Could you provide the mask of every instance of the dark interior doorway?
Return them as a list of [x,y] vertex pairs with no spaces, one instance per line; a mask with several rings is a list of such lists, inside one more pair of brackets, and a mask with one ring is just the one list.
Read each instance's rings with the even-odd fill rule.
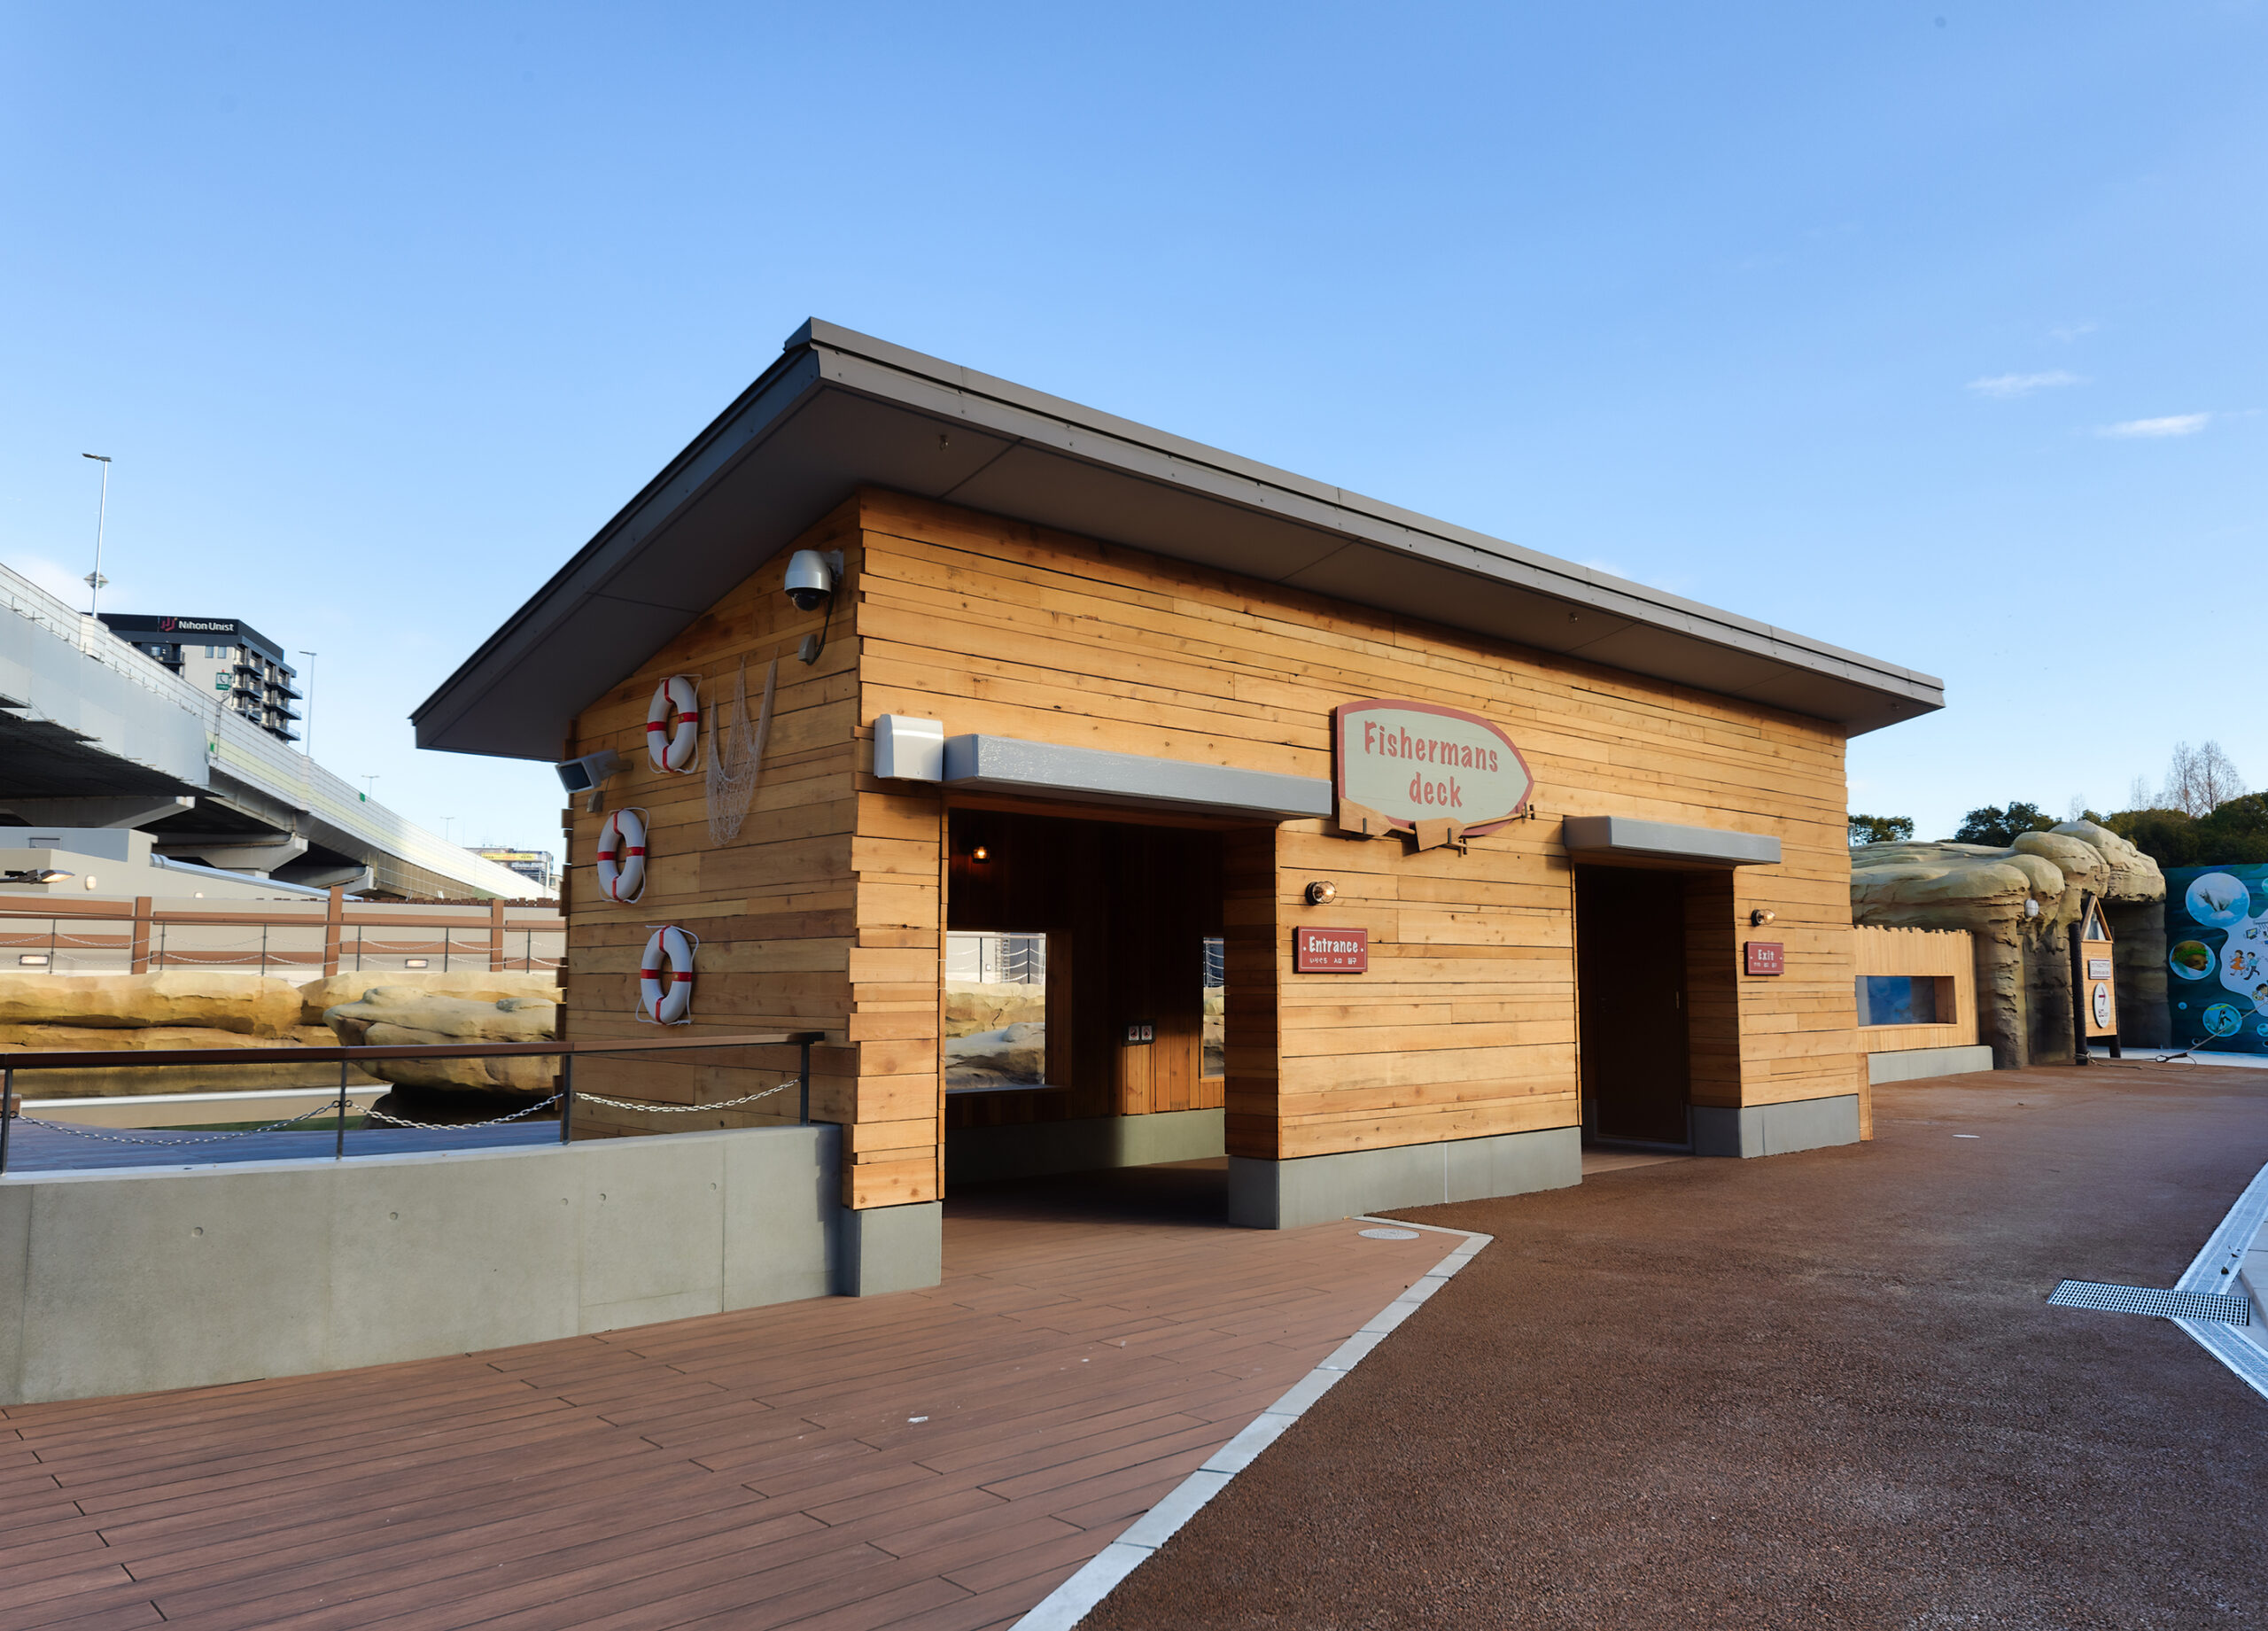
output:
[[[1224,1100],[1224,1000],[1216,949],[1223,934],[1221,835],[1212,830],[963,808],[950,812],[949,935],[1005,935],[1045,944],[1043,984],[1015,1010],[1023,1021],[1001,1040],[1020,1043],[1032,1079],[987,1084],[975,1071],[955,1071],[955,1055],[990,1044],[990,1011],[947,975],[945,1129],[948,1143],[961,1130],[1223,1107]],[[987,1017],[959,1019],[963,1007]]]
[[1584,1135],[1593,1141],[1675,1148],[1689,1147],[1688,1006],[1683,876],[1674,871],[1584,866],[1576,871],[1577,998]]

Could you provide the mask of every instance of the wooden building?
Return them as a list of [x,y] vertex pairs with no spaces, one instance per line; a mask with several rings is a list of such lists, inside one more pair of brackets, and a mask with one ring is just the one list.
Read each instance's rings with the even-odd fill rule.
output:
[[[820,1029],[811,1114],[843,1126],[841,1195],[855,1225],[846,1288],[878,1290],[934,1274],[938,1200],[953,1177],[1227,1153],[1235,1220],[1262,1227],[1577,1182],[1585,1138],[1747,1156],[1867,1137],[1869,1089],[1855,1009],[1844,753],[1847,738],[1942,706],[1938,680],[1259,465],[814,321],[757,383],[630,503],[417,711],[421,746],[556,761],[614,750],[625,767],[568,812],[571,1035],[639,1035],[641,951],[659,924],[698,936],[689,1024],[718,1031]],[[950,936],[990,932],[1045,947],[1044,1065],[1019,1082],[954,1086],[944,963]],[[793,1065],[784,1053],[616,1066],[622,1096],[684,1104],[734,1099]],[[699,686],[699,756],[687,773],[653,769],[647,745],[653,698],[673,675]],[[592,868],[603,823],[625,807],[644,812],[647,877],[634,905],[609,899]],[[579,1112],[579,1133],[648,1133],[793,1117],[778,1098],[708,1116]],[[733,831],[735,734],[759,713],[767,726],[753,801]],[[1218,1046],[1204,1043],[1208,942],[1223,987]]]

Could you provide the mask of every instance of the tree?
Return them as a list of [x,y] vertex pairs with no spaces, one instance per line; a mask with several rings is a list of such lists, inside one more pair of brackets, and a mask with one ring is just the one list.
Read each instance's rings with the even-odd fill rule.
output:
[[1968,812],[1952,842],[2005,848],[2012,844],[2015,837],[2025,832],[2050,830],[2057,824],[2055,819],[2031,803],[2012,802],[2005,807],[1981,806]]
[[1884,817],[1852,813],[1848,819],[1850,844],[1854,847],[1875,843],[1895,843],[1911,840],[1915,827],[1911,817]]
[[2181,810],[2153,807],[2118,812],[2108,817],[2103,824],[2164,867],[2191,865],[2198,858],[2198,824]]
[[2194,749],[2186,741],[2176,743],[2170,761],[2165,786],[2149,807],[2179,811],[2194,819],[2210,816],[2218,807],[2247,792],[2241,775],[2216,741],[2209,741]]

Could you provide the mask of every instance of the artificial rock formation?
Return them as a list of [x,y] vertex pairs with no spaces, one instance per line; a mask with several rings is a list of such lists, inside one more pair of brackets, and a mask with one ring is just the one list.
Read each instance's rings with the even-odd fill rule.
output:
[[[2157,864],[2123,838],[2092,822],[2074,821],[2045,833],[2021,834],[2008,849],[1934,841],[1854,847],[1851,886],[1853,921],[1862,925],[1969,930],[1973,939],[1980,1040],[1992,1046],[1997,1068],[2069,1060],[2074,1057],[2069,938],[2089,892],[2101,900],[2116,944],[2115,969],[2122,1040],[2141,1046],[2163,1046],[2169,1035],[2163,905],[2166,887]],[[2026,902],[2038,903],[2037,915],[2026,916]]]
[[259,1037],[284,1037],[303,1021],[297,989],[284,981],[220,971],[168,970],[151,974],[108,975],[0,975],[0,1026],[62,1026],[82,1029],[146,1030],[184,1027]]
[[[338,1045],[338,1037],[322,1019],[326,1009],[355,1000],[378,984],[493,1002],[506,998],[555,999],[558,990],[553,975],[461,970],[342,975],[301,982],[230,970],[170,969],[140,975],[0,975],[0,1053],[24,1051],[113,1052],[146,1060],[171,1050],[258,1047],[276,1051],[277,1063],[161,1068],[122,1060],[116,1068],[27,1072],[19,1077],[19,1091],[32,1098],[116,1096],[336,1084],[337,1066],[291,1061],[295,1049]],[[355,1069],[349,1083],[367,1086],[373,1078]]]
[[[330,1007],[323,1017],[341,1044],[353,1046],[439,1045],[458,1043],[548,1041],[556,1035],[557,1004],[518,995],[489,1001],[387,983],[366,990],[358,1001]],[[362,1066],[372,1076],[427,1094],[502,1092],[541,1098],[551,1093],[559,1060],[554,1055],[524,1055],[486,1059],[376,1060]]]
[[306,982],[298,987],[301,1005],[299,1024],[322,1027],[329,1009],[359,1001],[369,990],[383,986],[491,1004],[512,997],[555,1004],[560,990],[555,975],[548,971],[415,970],[395,973],[344,973]]
[[990,1031],[1021,1023],[1044,1021],[1045,1015],[1045,986],[1038,984],[949,979],[944,984],[944,1030],[949,1038]]

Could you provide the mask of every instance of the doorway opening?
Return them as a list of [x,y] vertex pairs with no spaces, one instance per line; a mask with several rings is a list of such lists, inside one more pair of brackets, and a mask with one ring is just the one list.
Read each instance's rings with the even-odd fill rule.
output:
[[1687,975],[1686,878],[1676,871],[1586,866],[1575,869],[1575,923],[1580,1076],[1586,1142],[1662,1151],[1690,1149],[1689,1001]]
[[942,1108],[947,1192],[973,1184],[1200,1161],[1220,1166],[1217,1185],[1225,1196],[1226,1045],[1221,833],[1213,829],[959,807],[949,812]]

